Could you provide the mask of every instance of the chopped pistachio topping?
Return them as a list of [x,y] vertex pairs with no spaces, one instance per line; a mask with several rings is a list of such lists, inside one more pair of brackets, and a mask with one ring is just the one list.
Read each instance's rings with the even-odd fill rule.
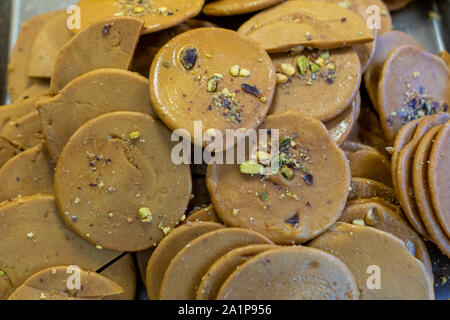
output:
[[281,138],[279,142],[279,146],[282,147],[287,145],[291,145],[290,144],[292,140],[291,139],[291,137],[284,137],[282,138]]
[[2,270],[0,270],[0,276],[4,276],[5,274],[6,273]]
[[309,62],[306,56],[303,55],[297,58],[297,67],[300,74],[304,76],[305,75],[306,75],[308,67],[309,67]]
[[239,212],[239,209],[235,208],[234,208],[232,212],[233,216],[237,216]]
[[165,61],[162,62],[162,65],[167,68],[169,68],[171,66],[170,62],[165,60]]
[[162,220],[159,224],[159,229],[161,229],[165,236],[166,235],[169,233],[170,233],[171,229],[170,227],[164,227]]
[[239,72],[239,77],[249,77],[251,73],[249,73],[251,72],[247,69],[242,68]]
[[261,192],[260,194],[259,192],[259,197],[263,202],[267,202],[269,201],[269,197],[267,193],[265,192]]
[[183,67],[187,70],[188,70],[192,69],[195,65],[199,54],[198,50],[194,47],[186,47],[182,52],[180,61],[181,60]]
[[33,232],[29,232],[28,234],[27,232],[27,237],[29,238],[33,238],[34,236]]
[[288,78],[285,74],[281,73],[277,72],[279,73],[276,73],[276,83],[278,84],[282,84],[287,83],[289,79]]
[[361,226],[365,226],[365,224],[364,220],[360,219],[354,219],[352,222],[352,224]]
[[129,136],[131,140],[132,139],[133,140],[139,138],[140,136],[140,132],[136,131],[135,132],[131,132]]
[[293,175],[294,173],[292,169],[288,167],[284,166],[281,170],[281,173],[286,179],[291,180],[293,179]]
[[152,220],[152,213],[149,208],[143,207],[138,210],[138,212],[139,216],[142,222],[151,222]]
[[281,71],[288,76],[292,76],[295,75],[295,69],[293,65],[289,63],[282,63],[281,66]]
[[230,74],[235,77],[238,77],[240,73],[240,66],[238,65],[233,65],[230,69]]
[[99,245],[96,245],[96,249],[101,250],[103,249],[103,247]]
[[247,161],[246,161],[240,165],[240,172],[244,174],[263,174],[264,170],[264,166],[261,164],[254,161],[249,160]]

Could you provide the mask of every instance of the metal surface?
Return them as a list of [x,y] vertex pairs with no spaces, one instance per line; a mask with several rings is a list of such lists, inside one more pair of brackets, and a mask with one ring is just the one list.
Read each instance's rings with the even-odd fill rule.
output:
[[[450,47],[450,35],[449,24],[450,14],[449,10],[450,6],[450,0],[422,1],[417,0],[404,9],[393,13],[394,29],[405,31],[410,34],[426,48],[430,52],[437,54]],[[0,72],[0,101],[6,104],[6,90],[5,77],[7,65],[7,60],[8,50],[11,50],[15,41],[22,22],[37,14],[68,7],[78,1],[72,0],[0,0],[0,55],[1,59]],[[450,281],[442,283],[450,278],[450,259],[440,253],[440,252],[432,243],[426,242],[432,258],[435,284],[436,299],[450,299]],[[138,292],[137,299],[146,299],[146,293],[141,283]],[[438,19],[430,19],[429,14],[430,10],[436,13],[441,17]]]

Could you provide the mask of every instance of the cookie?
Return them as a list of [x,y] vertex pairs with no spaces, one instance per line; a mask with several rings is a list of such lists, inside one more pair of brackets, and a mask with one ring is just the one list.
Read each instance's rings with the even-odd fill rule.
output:
[[290,109],[305,116],[314,117],[324,122],[334,119],[347,109],[356,98],[358,93],[361,80],[361,70],[358,56],[352,48],[334,49],[336,50],[316,51],[305,50],[298,54],[282,53],[272,55],[272,60],[277,72],[278,83],[270,112],[272,114],[282,113]]
[[281,0],[220,0],[209,3],[205,5],[202,11],[204,14],[212,16],[228,16],[244,14],[250,13],[264,9],[273,6],[283,1]]
[[72,267],[68,266],[59,266],[43,270],[33,275],[29,278],[11,294],[8,300],[100,300],[105,297],[110,296],[117,295],[123,292],[123,288],[116,283],[110,280],[104,276],[95,272],[90,271],[80,270],[79,274],[80,278],[80,287],[71,289],[69,285],[73,285],[70,281],[71,273],[66,272]]
[[327,122],[325,124],[332,138],[337,145],[342,145],[346,139],[350,136],[351,131],[357,122],[360,112],[361,99],[358,93],[356,97],[352,103],[342,114],[338,116],[334,119]]
[[134,300],[136,296],[136,287],[137,283],[135,263],[132,254],[128,253],[111,264],[98,273],[102,275],[113,281],[123,288],[123,292],[119,294],[107,296],[102,299],[105,300]]
[[207,207],[201,208],[196,209],[196,208],[190,213],[186,219],[186,223],[189,222],[200,222],[198,221],[210,222],[223,223],[215,211],[212,205],[208,205]]
[[24,99],[33,98],[39,96],[45,96],[49,95],[50,81],[49,79],[39,79],[35,78],[35,82],[23,92],[19,95],[16,101],[22,100]]
[[376,49],[372,60],[364,76],[364,83],[372,103],[374,107],[378,110],[377,90],[380,77],[385,61],[392,50],[402,45],[412,45],[423,50],[425,50],[423,46],[415,40],[409,35],[401,31],[394,30],[381,35],[377,37]]
[[373,34],[367,27],[365,22],[354,13],[347,9],[335,4],[329,3],[321,3],[314,1],[288,1],[273,8],[268,9],[252,17],[239,28],[238,32],[259,43],[265,49],[269,52],[281,52],[290,50],[299,46],[305,46],[322,49],[329,49],[350,46],[370,42],[374,40]]
[[438,246],[445,255],[450,256],[450,242],[439,222],[434,209],[430,193],[429,176],[428,178],[430,163],[430,154],[436,137],[443,125],[440,125],[433,128],[425,134],[418,145],[414,158],[412,169],[413,184],[415,200],[421,220],[422,221],[429,236]]
[[47,20],[42,28],[36,36],[32,45],[28,65],[28,76],[35,78],[50,78],[53,72],[56,60],[61,49],[72,37],[72,33],[66,28],[66,20],[68,19],[68,15],[65,10],[57,11],[54,16]]
[[147,249],[158,243],[167,232],[178,224],[188,205],[192,186],[189,165],[174,165],[171,159],[171,151],[174,143],[170,141],[170,132],[157,120],[146,114],[134,112],[116,112],[106,114],[89,121],[79,128],[69,140],[59,158],[55,174],[55,196],[64,222],[79,235],[95,245],[119,251],[139,251]]
[[422,262],[431,277],[433,277],[432,266],[430,258],[425,244],[421,238],[410,226],[407,221],[389,207],[378,201],[368,201],[364,203],[349,203],[346,207],[339,220],[341,222],[371,227],[381,230],[394,235],[404,242],[410,253]]
[[197,238],[184,247],[171,261],[164,275],[161,287],[160,296],[160,300],[190,300],[195,299],[197,290],[204,274],[208,271],[209,267],[219,258],[228,252],[236,248],[254,244],[271,244],[271,241],[262,235],[253,231],[236,228],[227,228],[219,230],[212,231]]
[[435,126],[443,124],[450,119],[450,115],[446,113],[439,113],[439,114],[422,118],[416,130],[413,138],[401,151],[397,160],[396,173],[396,187],[395,191],[404,212],[409,221],[417,232],[426,237],[428,234],[421,220],[414,198],[414,194],[412,178],[412,172],[413,158],[420,141],[429,130]]
[[218,300],[358,300],[358,292],[354,277],[347,267],[337,258],[323,251],[305,247],[295,247],[295,246],[269,250],[255,256],[242,265],[227,279],[221,288],[217,297]]
[[81,125],[94,118],[107,113],[118,111],[130,111],[146,113],[155,116],[149,100],[148,80],[134,73],[125,70],[115,69],[99,69],[87,73],[73,80],[56,96],[45,100],[41,100],[38,104],[42,129],[51,157],[55,163],[68,140]]
[[450,184],[449,186],[450,176],[447,167],[449,163],[450,139],[450,121],[448,121],[438,133],[433,144],[429,159],[430,163],[428,169],[428,179],[433,206],[437,218],[438,218],[440,225],[450,240],[450,210],[448,202],[450,198]]
[[[329,252],[341,259],[354,275],[363,300],[387,300],[391,299],[408,300],[434,300],[433,282],[424,265],[409,252],[404,242],[388,233],[374,228],[344,223],[337,223],[335,227],[310,242],[309,246]],[[376,270],[381,271],[380,286],[370,290],[370,285],[377,286],[377,281],[370,278],[377,276]]]
[[0,136],[0,168],[12,158],[16,155],[20,153],[20,152],[19,148],[6,139]]
[[[425,116],[448,110],[448,103],[450,100],[450,73],[449,69],[443,61],[439,57],[421,50],[412,46],[401,46],[392,51],[389,55],[383,67],[377,90],[379,114],[381,123],[386,139],[391,144],[394,140],[396,135],[403,125],[415,119]],[[402,76],[399,82],[399,75]]]
[[16,121],[25,116],[37,110],[36,105],[38,98],[31,98],[29,99],[21,100],[13,104],[7,105],[0,107],[0,132],[9,126]]
[[[296,113],[286,111],[286,113],[268,116],[262,128],[269,130],[279,129],[280,143],[280,171],[273,175],[247,174],[243,165],[212,164],[208,167],[207,184],[215,210],[226,225],[251,229],[260,232],[278,244],[289,244],[306,242],[323,232],[337,220],[346,203],[350,184],[350,172],[346,158],[343,152],[334,142],[323,124],[316,119],[303,117]],[[257,166],[263,164],[253,163]],[[247,165],[252,163],[247,160]]]
[[152,300],[158,300],[164,275],[168,267],[172,260],[186,245],[200,236],[213,231],[224,228],[220,224],[209,222],[194,222],[192,223],[187,223],[177,228],[170,233],[161,241],[148,261],[148,264],[146,270],[146,284],[148,296]]
[[28,77],[28,66],[33,42],[37,35],[48,20],[57,15],[60,14],[60,11],[54,11],[52,12],[38,15],[28,20],[22,24],[20,29],[16,43],[10,56],[8,67],[7,79],[8,87],[8,92],[13,102],[17,101],[22,93],[35,83],[43,80]]
[[44,145],[41,144],[27,150],[13,157],[0,168],[0,180],[2,183],[0,186],[0,202],[15,198],[19,196],[29,196],[41,193],[46,194],[54,194],[53,184],[54,166],[51,164],[50,159]]
[[35,273],[48,267],[66,265],[76,265],[85,270],[97,270],[118,256],[120,252],[99,249],[79,237],[67,228],[60,218],[53,196],[47,195],[35,195],[14,200],[0,205],[0,240],[9,245],[0,247],[0,269],[2,273],[1,280],[8,279],[9,286],[1,286],[0,299],[5,299],[11,292],[22,284]]
[[379,197],[373,197],[371,198],[364,198],[354,199],[347,202],[347,206],[353,205],[357,205],[361,204],[364,205],[370,203],[375,203],[383,207],[387,207],[390,211],[394,213],[398,216],[402,218],[407,219],[406,218],[398,205]]
[[357,199],[378,197],[390,202],[396,203],[396,197],[393,189],[379,182],[369,179],[356,177],[352,177],[348,201]]
[[35,110],[21,117],[16,120],[10,122],[4,127],[0,131],[0,135],[12,142],[14,144],[24,149],[27,149],[42,143],[44,140],[42,134],[41,122],[38,111]]
[[370,179],[380,182],[384,184],[389,187],[392,187],[391,167],[388,159],[383,155],[376,151],[362,150],[360,151],[354,152],[347,155],[349,162],[352,177],[356,177]]
[[[171,130],[184,129],[188,131],[194,143],[199,144],[194,138],[194,121],[202,121],[203,132],[213,128],[221,131],[224,136],[226,129],[253,128],[259,127],[270,107],[275,87],[275,73],[270,58],[266,52],[255,43],[233,31],[219,28],[200,28],[180,34],[168,42],[158,53],[153,62],[150,73],[151,82],[150,87],[150,95],[152,104],[158,116]],[[235,49],[246,47],[245,51]],[[203,147],[208,142],[203,141]]]
[[62,47],[56,60],[53,73],[51,77],[50,92],[53,96],[64,88],[70,81],[87,72],[102,68],[109,68],[128,69],[130,65],[143,25],[143,21],[135,18],[118,17],[113,19],[102,21],[92,25],[76,35]]
[[142,34],[150,33],[166,29],[175,26],[188,19],[194,17],[199,14],[204,4],[204,0],[173,0],[169,1],[157,0],[152,1],[148,0],[137,1],[129,0],[108,0],[104,1],[88,0],[81,0],[78,5],[83,13],[81,17],[81,30],[87,28],[94,23],[99,21],[113,18],[119,16],[127,16],[142,20],[144,24]]
[[256,255],[270,249],[278,248],[275,245],[263,244],[253,245],[242,247],[232,250],[217,260],[208,270],[203,276],[196,295],[196,300],[215,300],[220,289],[223,284],[232,273],[236,270],[244,263]]

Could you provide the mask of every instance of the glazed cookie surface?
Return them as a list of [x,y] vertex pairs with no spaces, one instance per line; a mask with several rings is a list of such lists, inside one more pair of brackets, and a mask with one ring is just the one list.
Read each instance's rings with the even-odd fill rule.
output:
[[115,112],[98,117],[86,123],[74,134],[66,145],[58,161],[55,174],[55,194],[63,219],[68,226],[82,237],[95,245],[121,251],[137,251],[144,250],[158,243],[166,233],[178,224],[186,209],[189,201],[192,186],[189,165],[174,165],[171,159],[171,150],[174,145],[170,140],[170,132],[157,120],[146,114],[133,112]]

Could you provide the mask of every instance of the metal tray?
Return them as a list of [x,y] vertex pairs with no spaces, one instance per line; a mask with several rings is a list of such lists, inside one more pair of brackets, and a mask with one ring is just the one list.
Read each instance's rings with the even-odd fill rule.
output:
[[[401,30],[410,34],[430,52],[437,54],[450,48],[450,32],[449,28],[450,10],[450,0],[420,1],[416,0],[405,8],[392,14],[394,29]],[[76,0],[0,0],[0,7],[0,86],[0,100],[3,105],[9,102],[6,91],[6,75],[8,56],[17,38],[21,23],[37,14],[64,8],[76,3]],[[433,264],[436,299],[450,300],[450,281],[444,283],[446,278],[450,280],[450,259],[440,253],[434,244],[427,242],[428,247]],[[141,282],[138,287],[137,299],[148,299]],[[440,19],[430,19],[430,11],[437,13]]]

